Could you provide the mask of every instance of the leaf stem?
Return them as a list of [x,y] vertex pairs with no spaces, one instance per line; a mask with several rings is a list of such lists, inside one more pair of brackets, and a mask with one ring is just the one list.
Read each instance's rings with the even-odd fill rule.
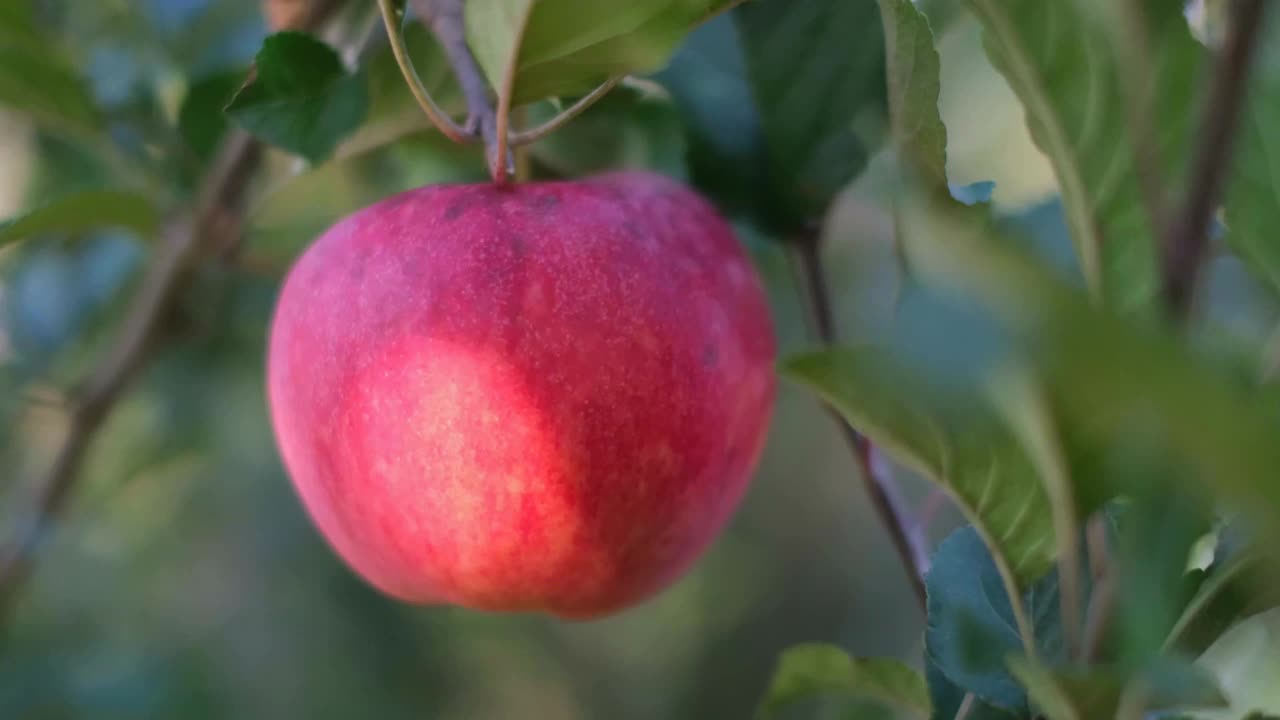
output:
[[536,142],[549,135],[567,124],[605,96],[621,82],[622,78],[617,77],[607,80],[572,105],[541,125],[525,130],[512,133],[511,138],[511,144],[518,147]]
[[443,134],[451,140],[458,143],[469,142],[475,137],[474,133],[456,124],[452,119],[435,101],[417,73],[404,41],[400,20],[397,16],[392,0],[377,0],[386,30],[393,55],[413,96],[434,126]]
[[[838,426],[858,465],[868,497],[887,532],[907,574],[913,592],[922,611],[927,611],[927,593],[924,581],[930,563],[928,542],[918,518],[903,500],[890,468],[870,441],[859,433],[831,406],[827,405],[826,410]],[[791,256],[798,272],[797,284],[803,293],[812,335],[826,347],[835,346],[837,337],[834,325],[834,315],[819,248],[820,234],[816,228],[808,228],[790,242]]]
[[1189,187],[1181,205],[1182,211],[1165,229],[1162,262],[1163,294],[1169,313],[1177,320],[1185,320],[1189,313],[1199,269],[1208,251],[1210,223],[1227,181],[1237,127],[1243,108],[1253,56],[1259,39],[1268,2],[1264,0],[1237,0],[1230,4],[1230,16],[1225,44],[1218,56],[1202,120],[1201,143],[1192,167]]

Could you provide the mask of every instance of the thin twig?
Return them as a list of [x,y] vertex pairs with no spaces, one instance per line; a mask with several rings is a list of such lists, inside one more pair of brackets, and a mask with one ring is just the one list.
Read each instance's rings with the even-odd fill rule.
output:
[[1181,212],[1166,229],[1163,246],[1162,272],[1165,301],[1171,315],[1178,320],[1188,315],[1199,270],[1207,251],[1210,222],[1224,188],[1233,150],[1236,129],[1243,108],[1254,52],[1262,29],[1267,0],[1237,0],[1232,3],[1225,44],[1218,58],[1202,122],[1201,143],[1191,171],[1190,182]]
[[[64,510],[80,477],[81,466],[97,432],[154,349],[159,334],[183,286],[183,282],[196,259],[206,250],[221,254],[236,245],[246,189],[261,160],[261,145],[241,131],[232,131],[224,141],[197,191],[193,209],[171,219],[127,310],[121,328],[71,397],[67,426],[50,464],[27,483],[31,496],[15,533],[0,549],[0,619],[8,613],[31,572],[35,553],[56,519]],[[338,3],[327,1],[311,3],[309,12],[299,17],[303,29],[317,26],[330,16]]]
[[1080,657],[1085,663],[1096,660],[1104,642],[1115,600],[1115,580],[1111,565],[1106,516],[1100,513],[1089,520],[1086,526],[1086,546],[1093,588],[1082,634]]
[[[432,123],[438,130],[452,141],[460,143],[467,142],[475,137],[475,132],[456,124],[445,110],[438,105],[422,81],[415,68],[404,41],[400,20],[397,16],[392,0],[378,0],[379,8],[382,16],[393,55],[413,96]],[[421,4],[431,7],[440,0],[424,0]]]
[[[887,463],[879,461],[878,452],[870,441],[860,434],[831,406],[825,407],[841,431],[842,435],[859,465],[868,497],[890,536],[893,545],[907,573],[909,582],[922,610],[927,608],[927,595],[924,578],[929,566],[928,542],[921,523],[904,501]],[[834,346],[837,338],[831,301],[820,256],[819,233],[812,229],[803,233],[790,244],[802,291],[806,296],[807,315],[815,338],[826,347]]]
[[533,143],[549,135],[567,124],[607,94],[621,82],[622,78],[616,77],[606,81],[549,120],[537,127],[511,133],[511,145],[518,147]]

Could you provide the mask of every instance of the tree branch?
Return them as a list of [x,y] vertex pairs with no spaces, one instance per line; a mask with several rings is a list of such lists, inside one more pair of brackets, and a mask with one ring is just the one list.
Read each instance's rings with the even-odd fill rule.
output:
[[[836,424],[859,466],[867,495],[886,530],[908,576],[909,582],[922,610],[928,605],[924,578],[930,563],[929,549],[923,526],[905,501],[888,465],[871,442],[855,430],[829,403],[825,408]],[[805,301],[812,335],[827,348],[835,345],[837,337],[831,300],[821,260],[818,230],[809,228],[790,243],[794,262],[798,265],[798,283],[806,296]]]
[[1163,246],[1162,270],[1164,298],[1170,313],[1177,319],[1185,319],[1189,312],[1199,269],[1207,252],[1209,226],[1223,190],[1230,165],[1237,125],[1243,108],[1254,51],[1261,33],[1267,0],[1237,0],[1231,4],[1229,24],[1225,44],[1218,56],[1202,123],[1201,142],[1193,165],[1188,189],[1179,214],[1166,229]]
[[[8,613],[31,572],[35,555],[55,519],[63,512],[75,488],[85,456],[97,432],[157,345],[158,335],[182,289],[188,271],[204,252],[224,253],[237,245],[247,186],[260,164],[261,146],[243,131],[230,131],[198,188],[192,208],[171,218],[129,306],[120,329],[72,395],[66,429],[49,465],[24,485],[30,493],[26,509],[12,537],[0,548],[0,620]],[[289,15],[301,30],[318,27],[339,5],[332,0],[310,2],[307,11]]]

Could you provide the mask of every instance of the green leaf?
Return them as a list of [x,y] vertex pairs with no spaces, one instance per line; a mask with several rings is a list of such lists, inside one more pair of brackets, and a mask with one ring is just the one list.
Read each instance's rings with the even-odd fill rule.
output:
[[940,86],[940,61],[928,19],[911,0],[879,0],[885,36],[890,120],[895,146],[912,168],[912,174],[925,184],[942,188],[947,186],[946,163],[947,131],[938,109]]
[[766,188],[782,214],[777,221],[793,226],[823,217],[834,196],[864,169],[871,151],[854,127],[861,114],[881,112],[885,101],[885,50],[874,0],[756,0],[734,11],[749,80],[763,132]]
[[95,133],[100,127],[101,119],[86,84],[57,46],[36,24],[29,0],[7,0],[0,4],[0,103],[27,115],[38,123],[56,131],[79,137]]
[[786,650],[780,660],[769,689],[757,715],[762,720],[774,717],[780,710],[799,700],[817,696],[836,694],[862,700],[870,700],[905,712],[916,718],[929,718],[931,708],[927,687],[919,673],[899,661],[890,659],[854,659],[838,647],[827,645],[801,645]]
[[314,165],[327,158],[339,141],[358,127],[365,117],[369,101],[365,78],[347,73],[338,54],[323,43],[303,33],[283,32],[268,37],[255,59],[256,75],[235,97],[226,110],[232,120],[262,140],[304,157]]
[[977,299],[1012,331],[1011,339],[1027,356],[1048,385],[1063,428],[1075,435],[1074,445],[1100,453],[1127,448],[1170,459],[1185,469],[1182,475],[1238,500],[1271,539],[1280,541],[1280,444],[1275,443],[1275,413],[1265,397],[1233,378],[1223,376],[1161,327],[1099,308],[1065,284],[1017,244],[997,234],[982,215],[925,200],[911,209],[919,230],[906,236],[906,248],[914,266],[931,281]]
[[1124,521],[1119,524],[1117,545],[1112,565],[1116,578],[1115,619],[1111,635],[1117,644],[1112,655],[1129,666],[1145,664],[1161,654],[1170,633],[1195,591],[1198,575],[1189,574],[1189,561],[1195,544],[1212,531],[1212,499],[1191,490],[1199,490],[1180,476],[1182,471],[1177,461],[1161,450],[1151,450],[1142,443],[1135,443],[1138,451],[1120,468],[1122,473],[1113,485],[1123,482],[1133,488],[1126,493],[1128,506]]
[[[564,177],[579,177],[607,170],[625,168],[645,168],[681,179],[686,178],[685,155],[687,148],[683,128],[677,111],[668,98],[647,96],[638,91],[620,88],[599,101],[572,123],[531,147],[531,153],[538,162]],[[551,117],[557,111],[549,104],[535,106],[529,121],[536,124]]]
[[1116,717],[1127,689],[1135,684],[1142,689],[1146,701],[1143,709],[1150,711],[1165,711],[1174,709],[1226,707],[1227,703],[1215,681],[1207,672],[1186,663],[1174,660],[1162,660],[1149,669],[1137,674],[1113,667],[1051,668],[1037,665],[1024,658],[1010,659],[1011,670],[1024,685],[1034,704],[1052,720],[1087,720]]
[[[927,658],[952,682],[994,706],[1016,714],[1023,714],[1027,708],[1025,692],[1009,673],[1006,664],[1009,657],[1023,654],[1026,645],[1007,592],[988,548],[974,528],[965,527],[953,533],[939,548],[926,581],[928,592],[928,625],[925,638]],[[1043,655],[1055,657],[1061,654],[1062,647],[1057,574],[1046,576],[1020,596],[1014,596],[1025,609],[1037,649]]]
[[589,3],[565,0],[469,0],[465,15],[468,43],[494,88],[500,93],[509,87],[514,106],[548,97],[583,94],[611,77],[658,70],[692,27],[741,0],[595,0]]
[[1229,557],[1217,559],[1204,574],[1204,579],[1168,635],[1165,645],[1166,650],[1174,649],[1194,656],[1202,653],[1227,631],[1244,620],[1274,607],[1280,607],[1280,585],[1265,574],[1265,556],[1251,547]]
[[[1088,285],[1109,305],[1127,311],[1146,311],[1156,296],[1156,236],[1144,209],[1135,150],[1126,114],[1126,98],[1138,92],[1127,87],[1122,74],[1127,69],[1110,46],[1105,16],[1078,1],[1045,2],[1041,0],[970,0],[970,5],[984,27],[988,55],[1022,101],[1032,138],[1051,161],[1058,179],[1069,226]],[[1180,188],[1192,135],[1202,49],[1193,39],[1181,14],[1182,2],[1146,2],[1152,21],[1148,30],[1156,76],[1143,79],[1139,86],[1153,93],[1151,142],[1161,165],[1155,170],[1172,188]]]
[[228,122],[224,110],[244,83],[247,72],[236,70],[213,74],[202,78],[192,84],[179,110],[179,130],[188,148],[202,161],[208,161],[225,133]]
[[36,235],[51,233],[73,233],[104,228],[127,228],[143,236],[152,234],[159,225],[159,212],[146,196],[135,192],[111,190],[85,190],[65,195],[27,213],[0,223],[0,247]]
[[930,699],[934,709],[931,720],[953,720],[961,716],[962,707],[965,720],[1015,720],[1015,715],[986,703],[957,685],[946,676],[931,658],[926,657],[926,678],[929,688]]
[[882,351],[841,349],[795,356],[784,362],[783,373],[817,392],[859,430],[900,463],[924,475],[949,491],[973,524],[992,545],[997,564],[1018,590],[1026,589],[1051,567],[1055,547],[1047,497],[1026,454],[999,421],[974,399],[950,396],[904,367],[901,361]]
[[1227,189],[1225,215],[1227,228],[1226,241],[1276,292],[1280,292],[1280,240],[1274,231],[1280,226],[1280,48],[1280,16],[1272,12],[1265,41],[1260,44],[1260,55],[1255,62],[1255,72],[1238,135],[1233,170]]
[[[1232,710],[1240,716],[1246,716],[1250,713],[1280,714],[1280,685],[1275,680],[1280,677],[1280,610],[1274,610],[1251,618],[1231,629],[1197,660],[1197,664],[1214,674],[1231,703]],[[1201,715],[1207,720],[1210,716]]]
[[690,171],[696,185],[729,211],[749,218],[779,234],[789,234],[822,218],[836,193],[865,168],[869,152],[866,138],[855,127],[873,123],[884,109],[884,62],[882,33],[874,0],[822,0],[797,4],[786,0],[756,0],[697,29],[658,78],[671,93],[688,126]]
[[656,76],[671,95],[684,121],[688,142],[688,167],[695,185],[729,213],[758,220],[781,214],[776,210],[777,198],[771,197],[767,187],[768,169],[760,117],[755,107],[738,30],[732,18],[727,15],[716,18],[694,31],[676,54],[669,67]]

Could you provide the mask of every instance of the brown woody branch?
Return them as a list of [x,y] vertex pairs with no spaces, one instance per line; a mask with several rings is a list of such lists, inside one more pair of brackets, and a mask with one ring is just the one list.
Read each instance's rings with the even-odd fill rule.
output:
[[[922,610],[926,610],[927,594],[924,579],[930,564],[929,547],[924,527],[915,513],[906,503],[889,467],[870,440],[856,431],[832,406],[826,405],[826,410],[836,424],[859,466],[865,489],[874,509],[884,526],[908,576],[908,580]],[[819,231],[810,228],[791,241],[792,255],[800,275],[796,280],[802,289],[813,336],[825,347],[835,346],[837,339],[832,305],[820,254]]]
[[1219,205],[1231,163],[1236,131],[1245,101],[1252,60],[1262,29],[1268,0],[1235,0],[1231,5],[1225,44],[1218,55],[1202,122],[1201,141],[1192,165],[1189,185],[1180,210],[1166,228],[1163,245],[1162,270],[1164,298],[1170,313],[1177,319],[1184,319],[1189,313],[1199,270],[1208,249],[1209,229],[1215,210]]
[[[233,131],[227,136],[198,188],[192,208],[176,213],[168,222],[149,265],[127,309],[122,326],[70,398],[66,428],[50,464],[24,484],[31,494],[15,533],[0,549],[0,620],[10,610],[32,569],[35,555],[57,517],[64,511],[80,477],[83,462],[96,434],[132,381],[160,343],[159,333],[180,295],[185,277],[203,255],[224,255],[236,246],[240,237],[246,190],[260,163],[262,147],[242,131]],[[276,0],[263,4],[274,28],[314,29],[326,21],[341,4],[334,0],[315,0],[305,3]]]

